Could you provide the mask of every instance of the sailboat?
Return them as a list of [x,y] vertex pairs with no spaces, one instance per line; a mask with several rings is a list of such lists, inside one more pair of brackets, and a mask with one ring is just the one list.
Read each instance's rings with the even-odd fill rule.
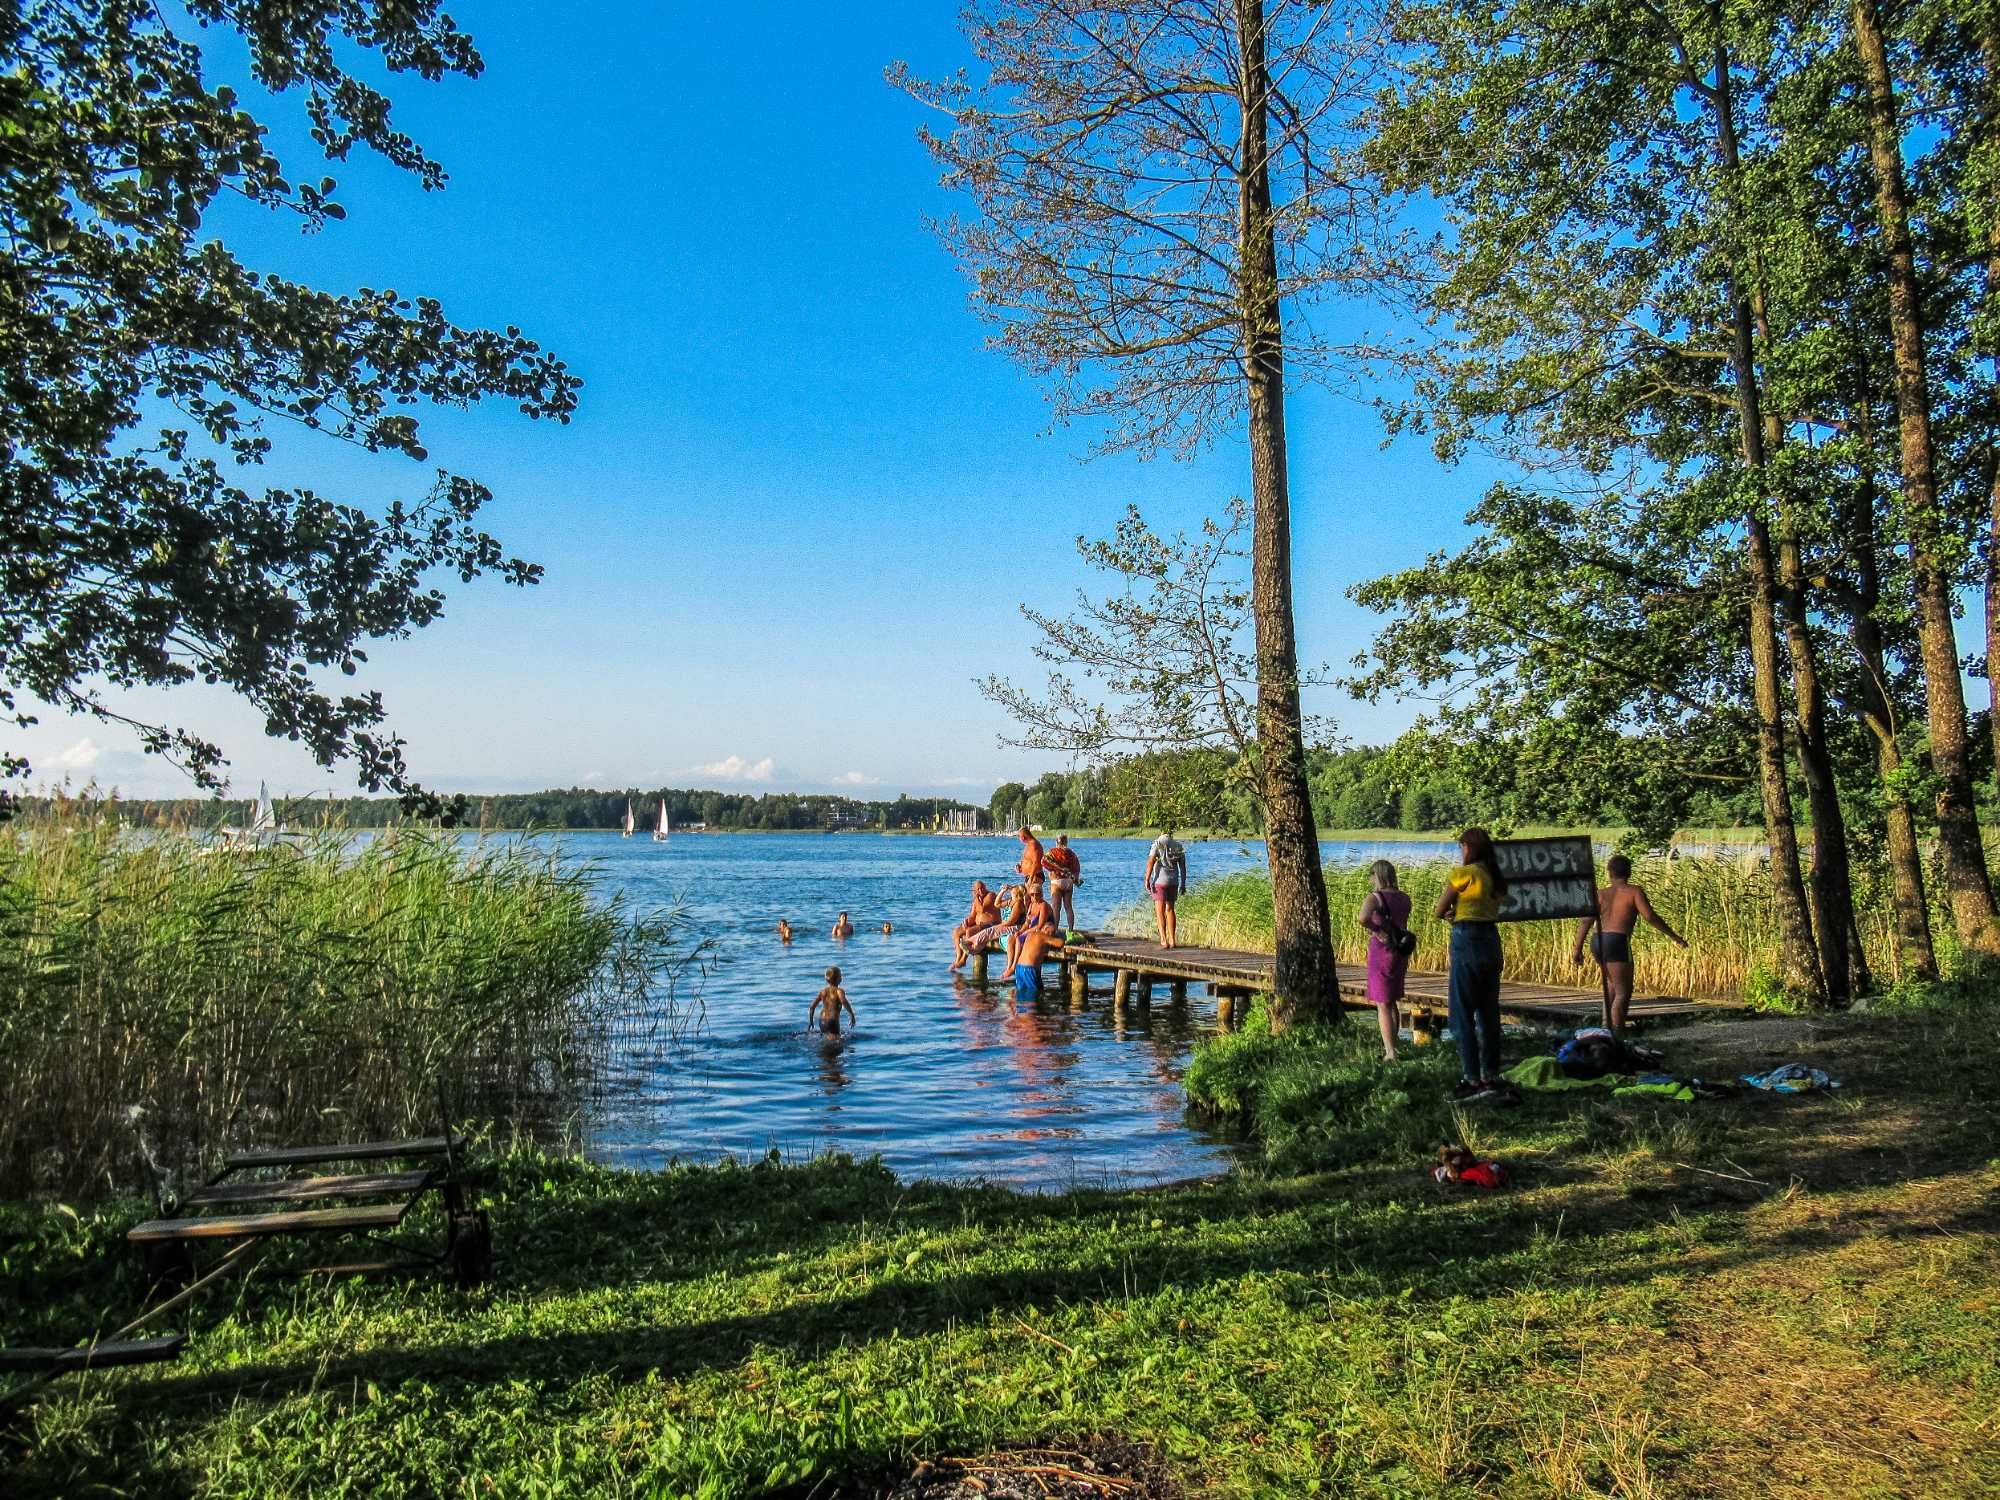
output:
[[622,837],[630,838],[635,830],[635,819],[631,801],[628,799],[627,806],[624,816],[622,831]]
[[665,802],[663,798],[660,803],[659,821],[653,836],[655,842],[666,841],[670,835],[670,821]]
[[276,819],[275,806],[269,795],[267,783],[260,781],[259,793],[252,809],[252,820],[248,831],[253,837],[282,831]]

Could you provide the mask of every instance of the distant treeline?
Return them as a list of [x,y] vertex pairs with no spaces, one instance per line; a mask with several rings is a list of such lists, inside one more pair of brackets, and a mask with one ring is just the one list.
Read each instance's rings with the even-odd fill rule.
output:
[[[1396,746],[1308,752],[1309,777],[1315,820],[1320,830],[1398,829],[1413,832],[1452,832],[1470,823],[1493,822],[1509,825],[1627,826],[1634,810],[1613,796],[1595,795],[1601,782],[1547,774],[1539,767],[1515,763],[1489,745],[1476,762],[1445,747],[1404,742]],[[1179,826],[1253,834],[1260,826],[1249,778],[1232,756],[1210,750],[1133,756],[1104,767],[1045,774],[1032,784],[1008,783],[996,789],[986,810],[996,828],[1021,823],[1080,829],[1158,825],[1169,805]],[[1695,791],[1676,810],[1682,827],[1754,826],[1761,816],[1757,792],[1746,776],[1739,784]]]
[[[976,811],[982,828],[1001,830],[1021,824],[1081,830],[1175,824],[1253,835],[1261,828],[1248,777],[1233,757],[1212,750],[1138,755],[1100,767],[1047,773],[1031,784],[1003,783],[983,808],[950,798],[899,796],[891,801],[775,792],[757,795],[676,788],[597,790],[578,788],[468,798],[463,822],[469,827],[614,829],[621,826],[629,801],[641,832],[653,828],[662,798],[676,829],[699,823],[716,830],[927,829],[953,811]],[[1575,826],[1627,826],[1633,809],[1597,792],[1602,782],[1556,775],[1488,751],[1476,762],[1407,743],[1309,754],[1314,815],[1322,831],[1367,828],[1446,833],[1473,822]],[[354,828],[384,827],[401,816],[396,798],[313,798],[278,804],[281,818],[292,824],[334,823]],[[125,800],[121,814],[135,823],[246,826],[253,814],[245,800]],[[1754,826],[1761,816],[1757,793],[1746,777],[1740,784],[1695,792],[1678,811],[1681,826]]]
[[[528,793],[468,797],[460,823],[473,828],[517,829],[524,828],[611,829],[621,827],[629,804],[640,832],[652,830],[663,799],[673,826],[684,830],[698,823],[720,830],[927,829],[950,810],[975,810],[972,805],[950,799],[900,796],[891,801],[783,793],[755,795],[671,788],[599,790],[571,788]],[[396,798],[330,798],[322,796],[277,802],[279,820],[292,825],[331,823],[352,828],[384,827],[401,819],[401,806]],[[144,825],[247,826],[252,816],[251,804],[243,799],[127,800],[119,804],[126,819]],[[30,813],[45,799],[24,799]]]

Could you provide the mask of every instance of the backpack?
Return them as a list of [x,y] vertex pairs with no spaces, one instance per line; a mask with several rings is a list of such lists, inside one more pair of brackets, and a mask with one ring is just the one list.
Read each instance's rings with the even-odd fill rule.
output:
[[1394,922],[1387,917],[1385,908],[1378,902],[1378,932],[1389,952],[1394,956],[1407,958],[1416,952],[1418,945],[1417,937],[1405,927]]

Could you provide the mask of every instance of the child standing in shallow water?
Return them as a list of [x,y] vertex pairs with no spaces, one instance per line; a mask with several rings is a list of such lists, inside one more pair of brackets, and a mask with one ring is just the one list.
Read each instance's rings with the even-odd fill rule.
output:
[[808,1027],[817,1016],[819,1027],[826,1034],[837,1035],[840,1030],[842,1009],[851,1023],[855,1021],[854,1011],[841,986],[842,975],[839,967],[829,967],[825,972],[826,985],[816,996],[809,1010]]

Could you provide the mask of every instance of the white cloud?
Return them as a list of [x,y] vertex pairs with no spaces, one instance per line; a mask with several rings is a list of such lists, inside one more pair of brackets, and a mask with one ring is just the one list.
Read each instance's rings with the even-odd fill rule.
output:
[[776,773],[774,758],[767,756],[752,763],[740,755],[733,754],[720,761],[696,766],[692,769],[698,774],[723,781],[752,782],[762,783],[771,781]]
[[870,777],[859,771],[850,770],[833,778],[831,784],[846,786],[866,786],[879,784],[880,778]]
[[67,770],[79,770],[93,765],[104,752],[91,738],[85,737],[53,756],[52,760],[55,765]]

